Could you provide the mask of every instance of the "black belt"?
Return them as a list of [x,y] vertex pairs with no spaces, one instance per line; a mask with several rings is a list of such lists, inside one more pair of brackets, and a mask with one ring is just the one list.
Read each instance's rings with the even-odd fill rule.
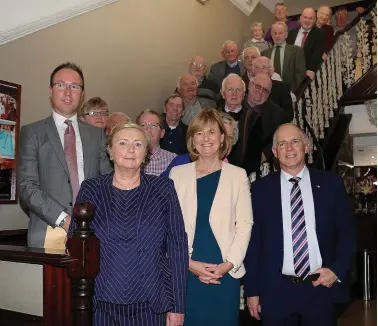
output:
[[319,278],[320,274],[318,273],[314,273],[316,274],[311,274],[306,277],[305,279],[301,277],[294,276],[288,275],[283,274],[284,277],[288,279],[293,283],[297,283],[310,282],[316,281]]

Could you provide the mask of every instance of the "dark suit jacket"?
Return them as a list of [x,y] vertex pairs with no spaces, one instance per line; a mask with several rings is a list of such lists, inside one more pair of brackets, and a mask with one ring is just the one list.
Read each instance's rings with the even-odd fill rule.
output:
[[245,279],[245,292],[247,296],[259,296],[263,314],[278,316],[286,316],[296,310],[305,300],[314,295],[323,296],[325,300],[341,301],[347,297],[345,292],[347,276],[354,254],[355,242],[354,225],[343,181],[340,177],[334,175],[330,172],[309,168],[314,202],[317,238],[322,259],[323,266],[332,270],[342,283],[337,282],[330,288],[320,286],[315,289],[311,283],[303,284],[293,284],[282,275],[284,241],[283,236],[281,197],[280,171],[255,182],[251,188],[254,223],[249,247],[245,261],[247,272]]
[[[326,39],[324,30],[322,30],[314,26],[309,33],[303,49],[305,57],[306,65],[306,70],[315,72],[318,70],[319,66],[322,61],[322,56],[325,51],[325,43]],[[294,44],[298,34],[299,29],[294,29],[289,32],[287,40],[287,44]]]
[[166,150],[179,155],[182,154],[187,153],[186,139],[186,135],[188,127],[180,121],[177,127],[173,130],[169,127],[166,121],[166,114],[162,114],[163,127],[165,131],[164,137],[160,141],[160,147]]
[[[305,57],[303,49],[299,47],[294,45],[286,44],[285,49],[284,56],[283,69],[283,73],[281,76],[282,80],[290,85],[290,89],[294,94],[295,92],[305,77],[306,70],[306,66]],[[271,59],[273,48],[270,48],[263,52],[261,56],[265,56]]]
[[[212,65],[210,69],[210,71],[208,75],[208,79],[214,81],[220,89],[222,84],[223,79],[225,78],[226,70],[226,61],[224,60],[219,62]],[[240,76],[244,75],[245,70],[244,65],[240,62],[238,62],[239,67],[240,71]]]
[[[141,179],[139,201],[133,204],[138,205],[138,213],[135,217],[137,230],[134,232],[138,235],[136,239],[115,239],[109,228],[112,222],[114,205],[112,202],[114,189],[113,184],[113,173],[84,181],[77,197],[77,202],[90,202],[95,206],[96,212],[94,219],[91,223],[91,227],[95,232],[100,241],[100,272],[95,281],[94,301],[104,301],[117,304],[126,304],[148,301],[152,309],[157,313],[172,312],[185,313],[185,302],[189,259],[187,238],[180,206],[173,182],[167,178],[141,174]],[[69,232],[69,238],[76,226],[72,219]],[[112,271],[119,269],[119,273],[109,272],[107,266],[111,266]],[[117,250],[122,254],[117,255]]]
[[[22,127],[20,134],[20,141],[18,155],[18,171],[19,193],[21,201],[30,209],[30,218],[28,232],[28,245],[34,247],[44,247],[45,238],[48,224],[54,228],[59,215],[64,211],[70,216],[72,212],[73,200],[68,167],[63,148],[53,117],[49,116],[45,119]],[[78,124],[82,143],[84,164],[84,179],[94,178],[102,174],[110,173],[112,169],[107,155],[105,141],[105,134],[103,130],[78,120]]]

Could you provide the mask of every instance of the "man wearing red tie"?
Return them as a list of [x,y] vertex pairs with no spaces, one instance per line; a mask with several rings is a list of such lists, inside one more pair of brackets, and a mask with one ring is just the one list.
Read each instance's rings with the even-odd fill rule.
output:
[[318,69],[320,64],[322,61],[322,56],[324,52],[325,44],[325,35],[324,31],[316,27],[316,11],[312,8],[305,8],[302,12],[300,19],[300,23],[301,27],[290,31],[287,40],[287,44],[293,44],[299,46],[304,49],[306,64],[306,74],[311,80],[315,80],[315,74]]
[[305,155],[308,151],[309,145],[307,137],[296,125],[288,123],[280,126],[273,136],[273,153],[279,161],[281,170],[254,183],[251,188],[254,223],[249,246],[245,260],[246,273],[245,280],[245,293],[248,298],[248,308],[254,318],[263,320],[265,326],[331,326],[336,325],[334,307],[334,303],[347,300],[348,274],[354,254],[355,242],[354,225],[343,181],[341,178],[327,171],[308,168],[305,163]]

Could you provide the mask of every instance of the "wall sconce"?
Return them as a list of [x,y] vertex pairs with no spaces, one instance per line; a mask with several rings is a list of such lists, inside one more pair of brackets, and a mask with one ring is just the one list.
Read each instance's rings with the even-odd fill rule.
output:
[[204,5],[205,4],[210,0],[197,0],[198,2]]

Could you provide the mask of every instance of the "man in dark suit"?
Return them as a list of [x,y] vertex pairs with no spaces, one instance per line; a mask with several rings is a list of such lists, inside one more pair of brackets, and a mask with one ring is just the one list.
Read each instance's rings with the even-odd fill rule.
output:
[[268,100],[269,95],[272,87],[272,82],[269,76],[265,75],[257,75],[250,81],[247,101],[244,102],[243,112],[239,122],[239,140],[234,149],[228,157],[230,162],[235,165],[245,168],[248,175],[253,172],[258,172],[260,168],[260,163],[269,160],[272,155],[271,151],[273,134],[277,127],[283,123],[291,121],[290,116],[287,112],[274,103]]
[[288,36],[288,30],[286,24],[282,22],[277,22],[272,25],[271,33],[275,46],[263,52],[262,55],[271,59],[274,65],[275,72],[281,76],[282,80],[290,85],[292,92],[295,92],[305,77],[305,73],[306,69],[304,51],[299,47],[285,43]]
[[295,95],[291,93],[289,84],[284,82],[281,80],[276,80],[273,78],[274,70],[273,64],[271,60],[267,57],[261,56],[254,61],[252,72],[253,75],[264,74],[268,75],[272,80],[272,87],[271,92],[268,99],[276,104],[285,110],[290,116],[292,120],[294,116],[293,97],[295,100]]
[[22,127],[20,134],[18,165],[19,187],[20,200],[30,209],[30,217],[28,235],[28,245],[34,247],[57,248],[65,249],[64,243],[77,193],[83,180],[110,173],[112,169],[106,151],[104,130],[80,121],[77,117],[77,110],[81,103],[84,96],[84,78],[81,68],[73,63],[67,62],[55,68],[50,77],[50,97],[53,108],[53,114],[45,119]]
[[273,137],[273,153],[280,163],[281,170],[254,183],[251,188],[254,218],[254,224],[249,247],[245,263],[247,271],[245,279],[245,291],[250,312],[255,318],[260,319],[260,314],[265,326],[290,326],[294,325],[309,326],[335,326],[334,302],[345,299],[348,272],[353,258],[355,243],[354,227],[343,180],[329,172],[307,168],[305,162],[305,155],[309,149],[308,140],[303,132],[293,124],[284,124],[278,128]]
[[223,43],[221,53],[224,59],[221,61],[212,65],[209,72],[208,79],[214,81],[218,86],[220,90],[222,82],[225,77],[227,77],[231,73],[239,74],[241,77],[244,73],[244,68],[242,64],[238,60],[239,52],[238,47],[235,42],[229,40]]
[[326,39],[324,30],[319,29],[315,26],[316,20],[316,11],[312,8],[305,8],[302,12],[300,19],[300,23],[301,27],[296,29],[291,30],[288,36],[287,41],[288,44],[296,45],[303,48],[305,57],[306,65],[306,74],[311,80],[315,80],[315,74],[318,69],[320,64],[322,61],[322,56],[324,52]]

